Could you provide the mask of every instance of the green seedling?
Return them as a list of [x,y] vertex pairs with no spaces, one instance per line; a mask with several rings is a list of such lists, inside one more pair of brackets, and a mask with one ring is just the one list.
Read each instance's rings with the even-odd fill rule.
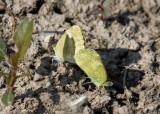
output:
[[111,6],[111,0],[102,0],[98,6],[100,9],[101,9],[103,18],[104,18],[108,17],[111,13],[111,9],[110,4]]
[[18,66],[20,62],[23,58],[27,50],[28,49],[31,42],[32,35],[33,29],[33,23],[32,19],[30,22],[29,18],[26,17],[21,23],[14,33],[13,36],[13,40],[18,51],[12,54],[7,54],[7,46],[3,39],[4,38],[0,38],[0,58],[5,58],[6,62],[9,64],[10,68],[10,72],[8,73],[4,73],[0,72],[0,77],[2,76],[6,76],[6,83],[7,89],[5,93],[3,95],[1,99],[2,101],[5,105],[9,105],[13,103],[14,102],[14,98],[13,87],[16,80],[18,76],[17,77],[17,72]]
[[98,2],[98,3],[97,7],[90,12],[89,15],[99,15],[102,20],[104,20],[111,15],[111,0],[97,0]]

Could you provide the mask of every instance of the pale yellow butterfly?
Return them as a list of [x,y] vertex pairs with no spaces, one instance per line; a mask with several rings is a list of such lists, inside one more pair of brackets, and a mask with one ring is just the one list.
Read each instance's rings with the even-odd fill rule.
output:
[[82,33],[80,27],[76,25],[75,25],[71,27],[67,30],[65,32],[61,37],[57,43],[55,47],[54,45],[54,49],[56,57],[55,58],[60,61],[67,61],[73,63],[75,63],[74,56],[78,51],[85,48],[84,43],[84,41]]
[[56,57],[59,61],[67,61],[72,63],[76,63],[91,79],[91,80],[95,85],[99,87],[100,86],[108,86],[112,85],[112,83],[107,81],[107,74],[103,64],[99,55],[96,51],[89,49],[85,49],[83,36],[81,30],[79,26],[75,25],[66,30],[66,31],[59,40],[55,47],[54,48],[55,53]]
[[107,81],[107,73],[103,64],[99,55],[95,50],[89,49],[82,49],[77,53],[76,53],[74,57],[75,59],[76,64],[89,76],[91,80],[95,85],[99,87],[100,86],[111,86],[112,84],[111,82]]

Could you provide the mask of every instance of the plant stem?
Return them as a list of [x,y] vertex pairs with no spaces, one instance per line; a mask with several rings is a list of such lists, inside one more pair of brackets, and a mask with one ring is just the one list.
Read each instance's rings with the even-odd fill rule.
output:
[[7,87],[9,91],[13,91],[13,87],[16,80],[16,77],[17,67],[12,67],[7,80],[7,84],[8,86]]

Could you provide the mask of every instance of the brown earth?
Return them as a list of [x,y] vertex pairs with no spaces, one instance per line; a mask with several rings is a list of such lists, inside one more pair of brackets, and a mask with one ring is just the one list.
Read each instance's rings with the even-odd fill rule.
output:
[[[160,70],[159,66],[160,60],[160,0],[111,0],[109,5],[104,4],[103,8],[108,10],[107,14],[98,7],[100,3],[95,0],[24,0],[6,0],[6,4],[8,8],[12,9],[16,16],[17,25],[26,15],[34,20],[34,30],[32,43],[24,59],[20,65],[19,74],[25,73],[29,72],[33,76],[18,78],[15,85],[15,91],[16,99],[13,106],[4,106],[0,101],[0,114],[80,114],[160,114]],[[101,55],[104,64],[107,70],[109,80],[113,82],[113,87],[95,87],[90,81],[87,76],[77,65],[65,62],[64,64],[56,61],[51,62],[54,51],[49,48],[50,44],[55,44],[66,29],[75,24],[80,26],[85,37],[85,43],[86,47],[94,49]],[[11,17],[1,9],[0,14],[0,35],[6,39],[8,47],[12,47],[11,38]],[[0,59],[0,71],[9,72],[9,69],[4,60]],[[4,78],[0,78],[0,97],[5,91]],[[76,99],[84,97],[80,105],[73,105]]]

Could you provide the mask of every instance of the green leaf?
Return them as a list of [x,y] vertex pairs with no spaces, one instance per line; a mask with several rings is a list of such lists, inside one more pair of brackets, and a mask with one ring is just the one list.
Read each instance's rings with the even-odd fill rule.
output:
[[1,100],[3,103],[3,104],[7,106],[12,104],[14,102],[15,96],[12,91],[6,90],[6,91],[3,95]]
[[111,5],[111,0],[105,0],[103,4],[104,10],[104,15],[107,16],[111,15],[111,10],[110,3]]
[[12,82],[13,76],[12,78],[11,72],[10,72],[7,77],[6,82],[7,85],[10,86]]
[[19,26],[16,31],[13,37],[13,41],[14,40],[16,45],[18,49],[18,54],[17,52],[18,56],[18,60],[21,60],[24,56],[26,52],[29,47],[31,41],[33,29],[33,23],[32,19],[30,22],[29,18],[26,17]]
[[3,38],[0,37],[0,58],[7,56],[7,53],[6,55],[7,51],[6,44],[3,39]]
[[18,65],[19,61],[19,53],[13,53],[15,54],[11,54],[9,59],[11,60],[9,60],[11,65],[15,67]]

